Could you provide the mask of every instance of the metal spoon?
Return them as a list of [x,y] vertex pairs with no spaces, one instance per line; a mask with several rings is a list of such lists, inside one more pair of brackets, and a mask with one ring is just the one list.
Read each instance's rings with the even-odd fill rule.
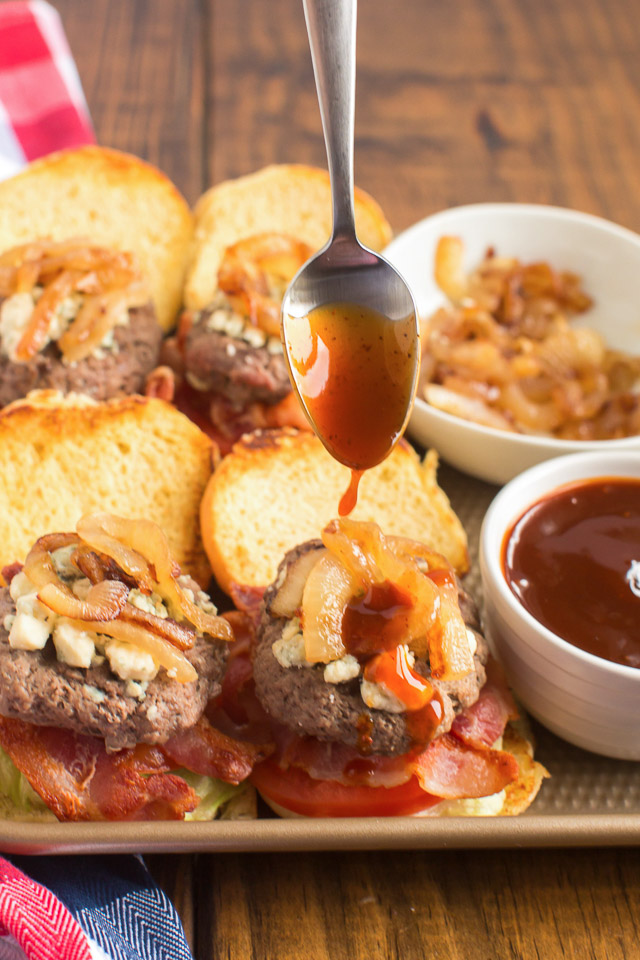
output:
[[406,426],[414,397],[419,365],[419,343],[417,313],[411,292],[395,268],[379,255],[364,247],[356,237],[353,190],[353,151],[355,91],[355,45],[357,0],[303,0],[331,180],[333,229],[329,242],[296,274],[284,298],[282,310],[282,337],[293,385],[316,433],[334,457],[356,470],[363,470],[383,460]]

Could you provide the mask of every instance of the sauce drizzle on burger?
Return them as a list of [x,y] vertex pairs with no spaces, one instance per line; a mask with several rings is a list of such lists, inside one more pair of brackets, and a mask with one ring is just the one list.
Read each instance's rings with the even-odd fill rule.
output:
[[278,752],[256,767],[251,778],[269,804],[279,813],[321,816],[391,815],[443,812],[444,801],[489,797],[494,809],[501,809],[505,790],[521,773],[516,757],[499,746],[508,721],[517,717],[515,705],[481,634],[474,604],[460,587],[446,558],[406,538],[385,537],[376,525],[343,519],[329,523],[319,541],[311,541],[287,554],[274,583],[266,590],[253,662],[256,696],[271,718]]

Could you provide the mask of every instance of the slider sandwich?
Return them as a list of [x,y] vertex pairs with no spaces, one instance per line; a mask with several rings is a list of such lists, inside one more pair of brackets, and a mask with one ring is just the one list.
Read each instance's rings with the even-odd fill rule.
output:
[[[300,165],[271,166],[254,174],[217,185],[202,196],[195,208],[195,242],[184,291],[185,310],[181,317],[177,335],[168,341],[163,354],[163,366],[150,377],[148,391],[176,403],[214,437],[224,454],[241,435],[259,428],[290,426],[309,430],[308,422],[293,393],[280,339],[280,311],[285,290],[299,269],[329,237],[331,225],[330,181],[325,171]],[[376,202],[362,191],[355,191],[356,219],[363,242],[377,250],[390,241],[390,227]]]
[[241,785],[262,753],[261,746],[240,743],[214,728],[204,714],[208,703],[219,694],[232,633],[228,620],[218,616],[213,603],[192,578],[182,573],[159,526],[147,520],[130,520],[105,513],[82,517],[74,532],[47,534],[36,541],[23,563],[4,568],[5,586],[0,591],[0,780],[4,794],[3,813],[6,817],[38,815],[49,809],[60,820],[208,819],[246,802]]
[[147,376],[157,364],[164,332],[174,326],[193,221],[187,204],[170,181],[156,169],[135,157],[99,147],[85,147],[53,154],[35,162],[11,180],[0,185],[0,407],[24,396],[33,389],[50,389],[88,394],[97,400],[143,392]]
[[[376,524],[343,519],[329,522],[319,539],[307,541],[285,554],[273,583],[265,591],[252,660],[255,694],[268,719],[277,751],[257,764],[250,778],[270,807],[282,816],[504,815],[520,813],[532,802],[547,771],[533,760],[531,742],[516,731],[517,710],[496,663],[490,657],[473,601],[460,585],[448,560],[421,543],[404,537],[385,536]],[[246,698],[246,676],[237,696]]]

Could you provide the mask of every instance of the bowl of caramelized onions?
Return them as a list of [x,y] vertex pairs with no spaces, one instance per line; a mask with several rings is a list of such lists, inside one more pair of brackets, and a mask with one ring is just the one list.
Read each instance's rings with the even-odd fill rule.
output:
[[449,209],[424,219],[397,236],[384,252],[412,287],[420,318],[422,349],[421,377],[408,433],[426,446],[434,446],[451,465],[488,482],[503,483],[539,462],[570,452],[640,449],[640,308],[637,293],[640,270],[640,235],[595,216],[557,207],[505,203],[472,205]]

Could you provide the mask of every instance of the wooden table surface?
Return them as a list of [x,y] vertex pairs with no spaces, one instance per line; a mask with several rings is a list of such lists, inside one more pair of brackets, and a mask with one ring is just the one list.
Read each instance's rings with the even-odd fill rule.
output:
[[[440,208],[476,201],[530,201],[568,206],[599,214],[640,232],[640,20],[629,0],[449,0],[445,2],[365,0],[359,12],[356,130],[356,181],[379,199],[396,231]],[[196,958],[352,959],[433,957],[454,960],[585,960],[634,960],[639,957],[640,855],[637,849],[154,856],[148,862],[179,908]],[[192,202],[210,184],[275,162],[296,161],[326,165],[301,0],[53,0],[62,15],[101,143],[133,152],[159,165]]]

